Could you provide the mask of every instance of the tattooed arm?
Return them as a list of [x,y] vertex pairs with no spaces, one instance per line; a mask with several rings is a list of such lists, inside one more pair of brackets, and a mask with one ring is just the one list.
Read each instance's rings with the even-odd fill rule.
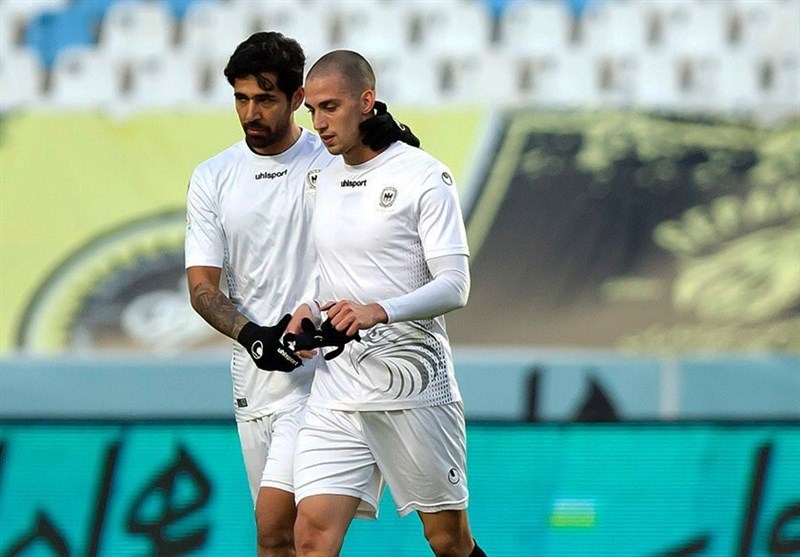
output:
[[248,319],[240,313],[228,297],[223,294],[219,287],[221,268],[196,266],[187,268],[187,274],[192,308],[213,327],[220,332],[236,340],[243,326],[248,323]]

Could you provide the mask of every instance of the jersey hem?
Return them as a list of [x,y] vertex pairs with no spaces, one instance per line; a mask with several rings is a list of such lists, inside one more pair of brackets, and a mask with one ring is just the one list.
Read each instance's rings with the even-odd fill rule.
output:
[[444,406],[454,403],[459,403],[463,401],[459,393],[459,396],[455,396],[450,399],[439,402],[427,403],[423,401],[400,401],[392,403],[386,401],[364,402],[329,401],[316,399],[312,395],[309,399],[307,405],[311,406],[333,410],[342,411],[389,411]]

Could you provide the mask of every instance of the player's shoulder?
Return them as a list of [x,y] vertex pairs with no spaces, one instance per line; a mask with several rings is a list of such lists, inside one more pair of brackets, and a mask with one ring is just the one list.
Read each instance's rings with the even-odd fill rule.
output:
[[423,149],[411,146],[401,142],[397,142],[391,146],[396,151],[395,163],[407,172],[412,173],[421,180],[419,182],[424,182],[433,177],[437,178],[441,177],[443,181],[452,183],[452,174],[448,166]]
[[197,165],[195,169],[195,174],[208,175],[212,176],[218,174],[222,169],[227,169],[236,164],[246,155],[247,150],[244,140],[240,140],[232,145]]

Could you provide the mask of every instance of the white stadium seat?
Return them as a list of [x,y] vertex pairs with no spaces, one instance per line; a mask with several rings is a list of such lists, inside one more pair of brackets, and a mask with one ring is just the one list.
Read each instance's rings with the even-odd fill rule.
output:
[[452,57],[442,61],[444,74],[442,97],[445,102],[473,106],[489,105],[493,106],[516,105],[522,101],[521,88],[522,66],[517,59],[491,51],[487,51],[477,56]]
[[501,20],[501,47],[510,54],[517,55],[550,56],[566,49],[569,45],[571,18],[566,3],[559,0],[541,0],[533,2],[517,0],[509,5],[503,13]]
[[123,0],[111,5],[103,19],[98,48],[111,59],[126,61],[143,60],[165,53],[171,48],[174,32],[174,24],[167,5],[160,2],[139,2],[132,0]]
[[423,51],[433,56],[478,55],[489,47],[491,36],[491,19],[487,7],[482,2],[475,2],[444,0],[431,0],[423,3],[406,2],[401,9],[406,11],[406,18],[416,19],[419,25],[418,42],[412,44],[416,51]]
[[120,102],[120,77],[121,69],[96,48],[82,47],[68,47],[60,51],[53,66],[51,77],[50,105],[56,108],[108,108],[111,104]]
[[9,49],[0,55],[0,113],[18,109],[37,109],[42,95],[42,89],[43,73],[38,56],[29,49],[20,48],[18,49]]
[[235,3],[225,3],[218,0],[197,0],[189,6],[182,21],[181,40],[178,47],[188,55],[203,60],[218,60],[229,57],[237,45],[248,37],[254,30],[250,12],[243,5]]
[[377,56],[384,56],[405,52],[409,46],[410,26],[404,10],[398,8],[396,4],[387,4],[371,9],[366,8],[363,0],[346,0],[336,3],[331,17],[332,31],[332,47],[353,50],[362,54],[368,59]]
[[191,110],[197,107],[201,94],[203,77],[201,68],[183,52],[172,52],[148,59],[135,61],[132,66],[131,87],[124,98],[127,105],[134,110],[165,108]]
[[391,56],[381,57],[373,57],[370,61],[376,74],[377,84],[377,97],[392,106],[400,104],[404,105],[421,107],[438,105],[441,101],[441,77],[438,59],[421,53],[412,57],[404,53],[399,53]]
[[271,0],[267,2],[245,2],[241,4],[249,11],[249,17],[256,21],[260,30],[275,30],[298,41],[302,47],[309,63],[307,67],[322,54],[331,49],[331,27],[332,13],[330,5],[321,4],[313,2],[303,3],[293,0]]

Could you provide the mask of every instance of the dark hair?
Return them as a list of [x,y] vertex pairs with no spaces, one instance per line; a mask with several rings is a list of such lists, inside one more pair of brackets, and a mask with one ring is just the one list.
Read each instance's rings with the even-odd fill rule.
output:
[[268,72],[274,72],[277,77],[277,86],[289,99],[303,83],[303,74],[305,58],[302,48],[296,40],[289,38],[278,32],[269,31],[255,33],[238,45],[224,70],[224,74],[230,84],[234,84],[235,79],[254,76],[262,89],[269,89],[262,75]]

